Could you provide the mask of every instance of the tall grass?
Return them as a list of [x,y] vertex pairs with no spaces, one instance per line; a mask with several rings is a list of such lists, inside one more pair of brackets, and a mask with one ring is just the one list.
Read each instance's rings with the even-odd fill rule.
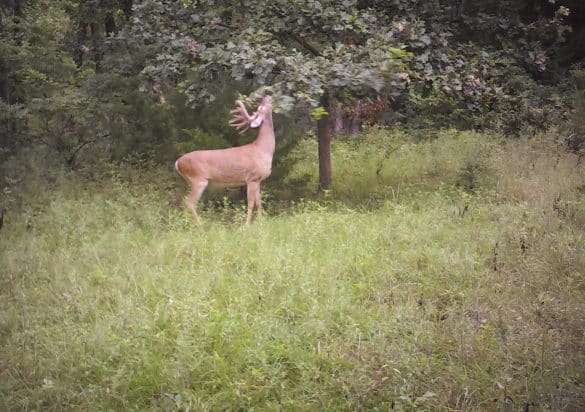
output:
[[[436,140],[415,142],[397,134],[394,145],[386,131],[372,130],[364,143],[338,142],[334,148],[336,190],[323,199],[312,199],[310,194],[286,207],[275,199],[268,202],[269,217],[247,229],[239,206],[204,211],[204,231],[196,230],[187,212],[174,206],[164,190],[113,180],[109,185],[76,190],[60,186],[47,195],[45,204],[25,203],[20,212],[10,211],[0,237],[1,294],[0,299],[0,410],[207,410],[226,409],[347,410],[372,409],[515,410],[524,409],[579,410],[585,408],[585,310],[583,303],[585,288],[585,174],[574,158],[557,150],[547,136],[504,144],[487,136],[446,132]],[[297,176],[310,170],[312,143],[301,145]]]

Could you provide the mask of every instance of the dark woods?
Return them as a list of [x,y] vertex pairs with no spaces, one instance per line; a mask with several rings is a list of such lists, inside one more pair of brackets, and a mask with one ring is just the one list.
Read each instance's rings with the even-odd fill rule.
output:
[[[512,137],[527,129],[562,128],[563,145],[582,155],[585,126],[575,110],[583,107],[585,36],[585,6],[580,1],[523,0],[511,1],[388,1],[367,0],[326,3],[299,1],[287,5],[258,1],[227,7],[233,2],[146,1],[10,0],[0,5],[0,160],[5,164],[0,170],[0,187],[10,186],[11,172],[5,162],[24,156],[40,156],[41,168],[64,167],[93,178],[121,162],[167,164],[179,154],[202,147],[233,147],[248,141],[231,133],[224,115],[238,95],[261,90],[274,94],[276,111],[285,115],[277,122],[280,156],[290,150],[298,139],[312,131],[319,141],[320,188],[329,188],[334,184],[330,151],[331,138],[342,135],[357,135],[363,127],[378,125],[418,130],[444,128],[495,130]],[[290,164],[278,164],[278,154],[275,174],[285,175]]]

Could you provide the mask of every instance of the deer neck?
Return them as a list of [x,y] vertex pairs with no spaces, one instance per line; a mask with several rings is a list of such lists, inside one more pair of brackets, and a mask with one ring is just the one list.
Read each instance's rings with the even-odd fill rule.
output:
[[272,117],[270,116],[266,119],[265,119],[260,127],[258,136],[254,142],[254,145],[264,153],[268,154],[272,156],[275,150],[275,137],[273,127]]

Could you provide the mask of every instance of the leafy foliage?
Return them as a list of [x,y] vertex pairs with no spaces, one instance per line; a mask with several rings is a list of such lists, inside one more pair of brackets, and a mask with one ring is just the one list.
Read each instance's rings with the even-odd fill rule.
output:
[[[563,118],[578,122],[570,109],[577,103],[566,71],[578,58],[583,10],[577,1],[509,1],[451,2],[403,0],[285,1],[229,1],[113,0],[98,2],[91,0],[18,0],[1,5],[0,53],[1,155],[5,159],[24,145],[42,145],[51,149],[57,158],[73,167],[106,161],[118,162],[140,152],[153,154],[157,162],[170,162],[180,148],[207,146],[221,147],[245,142],[225,126],[226,112],[236,97],[253,99],[264,93],[273,93],[276,108],[289,116],[281,119],[284,148],[316,121],[334,116],[350,115],[354,132],[363,123],[401,124],[408,128],[445,127],[496,129],[515,135],[526,127],[544,129]],[[346,107],[342,114],[332,109],[339,101]],[[365,110],[378,102],[386,102],[380,110]],[[567,129],[566,135],[580,135]]]
[[[294,103],[318,107],[324,95],[339,99],[346,95],[361,96],[384,94],[396,95],[413,79],[425,82],[437,81],[438,87],[462,89],[468,64],[462,54],[455,60],[456,51],[448,43],[449,31],[432,31],[415,14],[395,15],[389,10],[361,6],[357,1],[346,1],[328,4],[315,1],[275,2],[244,1],[226,11],[225,5],[220,2],[178,2],[154,0],[144,2],[136,11],[137,18],[132,28],[134,34],[158,49],[157,55],[145,69],[143,73],[154,80],[168,79],[177,82],[193,103],[212,100],[214,96],[206,86],[207,81],[214,79],[217,73],[226,70],[236,79],[250,78],[258,85],[257,93],[273,93],[278,106],[285,111]],[[183,80],[188,73],[197,75],[187,81]]]

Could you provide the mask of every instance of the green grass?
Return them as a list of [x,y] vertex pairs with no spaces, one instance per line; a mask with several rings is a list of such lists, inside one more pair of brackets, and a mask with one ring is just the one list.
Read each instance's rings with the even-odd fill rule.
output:
[[[171,205],[184,186],[170,194],[151,186],[128,185],[114,179],[110,184],[68,187],[60,184],[39,202],[24,203],[20,212],[10,211],[0,239],[1,290],[0,295],[0,410],[357,410],[361,409],[436,410],[579,410],[585,408],[585,240],[585,173],[572,156],[556,153],[545,138],[499,145],[485,136],[446,133],[435,141],[399,144],[384,155],[382,171],[376,174],[384,131],[372,131],[366,143],[336,142],[334,155],[337,188],[324,199],[301,200],[285,205],[275,199],[267,203],[268,217],[249,228],[243,227],[244,212],[240,206],[204,210],[204,231],[196,230],[187,212]],[[309,169],[313,146],[308,142],[299,148],[298,175]]]

